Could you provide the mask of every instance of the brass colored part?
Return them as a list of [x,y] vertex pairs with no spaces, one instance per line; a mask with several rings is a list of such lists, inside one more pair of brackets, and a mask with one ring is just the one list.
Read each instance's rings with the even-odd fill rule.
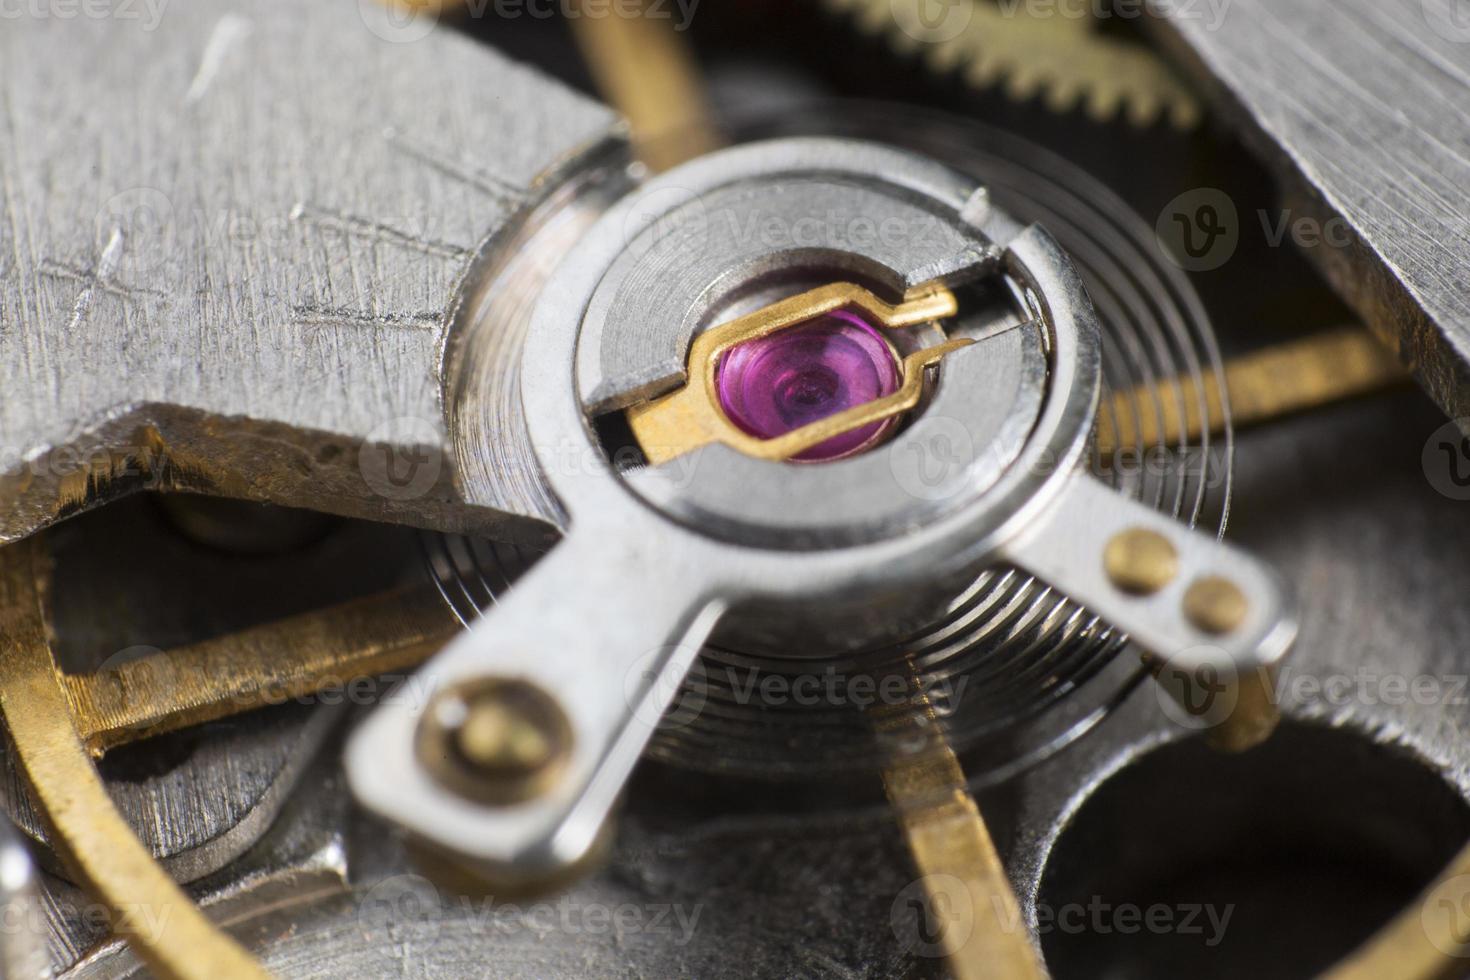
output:
[[1234,582],[1219,576],[1207,576],[1192,583],[1183,599],[1186,618],[1201,631],[1215,635],[1226,635],[1237,629],[1244,621],[1249,611],[1248,602],[1243,592]]
[[560,777],[574,741],[571,726],[557,701],[537,686],[521,680],[480,679],[439,693],[420,723],[416,746],[421,760],[442,784],[470,800],[505,806],[535,798],[550,790]]
[[[1410,376],[1391,354],[1362,327],[1351,327],[1319,334],[1235,359],[1224,366],[1232,423],[1238,426],[1254,424],[1379,391],[1407,381]],[[1122,448],[1177,444],[1196,439],[1206,430],[1217,432],[1225,417],[1219,385],[1214,374],[1203,377],[1204,417],[1201,413],[1200,387],[1190,378],[1118,392],[1112,396],[1112,411],[1100,413],[1096,451],[1105,458]]]
[[942,912],[939,939],[955,980],[1044,980],[1046,973],[1031,942],[1018,903],[978,805],[968,791],[962,766],[940,731],[931,708],[924,704],[924,714],[913,714],[913,708],[874,716],[875,726],[882,735],[918,745],[918,750],[889,764],[883,772],[884,788],[899,820],[930,908]]
[[500,700],[487,703],[483,701],[470,705],[466,719],[458,734],[457,744],[460,751],[471,763],[484,770],[522,773],[541,770],[553,758],[554,750],[550,735]]
[[[884,774],[889,797],[896,807],[916,867],[922,876],[930,904],[937,908],[968,909],[970,922],[944,924],[941,939],[952,974],[958,980],[1042,980],[1046,975],[1024,927],[1020,908],[975,800],[964,790],[963,776],[951,752],[926,763],[916,762],[900,770],[890,769]],[[915,809],[904,801],[936,794],[942,790],[948,798]]]
[[1470,931],[1464,927],[1470,910],[1470,845],[1455,856],[1432,884],[1410,905],[1362,946],[1321,975],[1320,980],[1458,980],[1465,976],[1470,957]]
[[569,19],[573,33],[601,94],[629,121],[637,156],[656,173],[718,148],[724,141],[712,123],[713,115],[693,54],[680,38],[671,18],[647,16],[645,11],[634,17],[616,10],[599,16],[582,15]]
[[268,977],[246,952],[208,920],[146,852],[113,806],[89,759],[119,745],[319,691],[326,686],[417,665],[442,646],[459,628],[437,593],[427,587],[405,589],[350,602],[130,662],[94,675],[65,675],[56,666],[48,644],[39,583],[45,570],[38,543],[24,542],[0,551],[0,702],[21,766],[51,827],[57,850],[77,879],[112,911],[114,933],[127,940],[156,974],[169,980],[229,980]]
[[691,344],[687,384],[657,399],[630,408],[626,414],[633,432],[650,463],[660,464],[717,441],[757,459],[786,460],[841,434],[913,409],[922,397],[925,368],[972,341],[962,338],[911,353],[902,363],[903,384],[894,394],[847,410],[766,441],[737,429],[719,406],[715,379],[721,356],[731,348],[842,308],[858,307],[888,328],[907,327],[954,315],[959,307],[952,292],[935,288],[896,305],[887,304],[866,289],[850,283],[836,283],[803,293],[705,331]]
[[112,670],[86,675],[60,675],[78,733],[94,757],[120,745],[300,697],[362,678],[415,667],[443,646],[459,629],[437,592],[424,585],[367,597],[122,664]]
[[1167,586],[1178,574],[1178,554],[1172,543],[1163,535],[1149,529],[1135,528],[1121,532],[1109,541],[1104,554],[1104,567],[1111,581],[1120,590],[1135,595],[1143,596],[1155,594]]
[[1215,750],[1228,753],[1244,752],[1263,743],[1274,733],[1282,718],[1275,696],[1275,669],[1262,667],[1237,679],[1237,698],[1230,715],[1223,723],[1209,730],[1205,741]]
[[47,816],[58,853],[78,882],[108,908],[114,934],[126,939],[154,974],[166,980],[263,980],[269,976],[236,942],[216,927],[150,856],[112,804],[72,718],[70,703],[49,645],[39,583],[43,564],[35,538],[0,550],[0,708],[11,735],[17,761],[42,812]]
[[1134,125],[1149,125],[1165,114],[1175,127],[1191,130],[1203,116],[1198,98],[1180,75],[1144,43],[1103,33],[1098,17],[1078,11],[1069,16],[1048,0],[948,0],[825,0],[828,8],[853,15],[860,30],[885,34],[900,54],[921,53],[931,69],[940,73],[961,72],[969,86],[986,89],[1002,84],[1010,97],[1023,100],[1041,96],[1047,109],[1066,113],[1081,104],[1092,118],[1106,122],[1124,114]]

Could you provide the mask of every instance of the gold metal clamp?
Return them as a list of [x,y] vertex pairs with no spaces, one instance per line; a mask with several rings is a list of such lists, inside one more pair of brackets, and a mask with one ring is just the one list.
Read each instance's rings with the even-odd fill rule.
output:
[[722,356],[732,348],[842,309],[859,309],[890,329],[909,327],[955,315],[958,309],[956,297],[947,289],[933,288],[893,306],[864,288],[850,283],[835,283],[797,295],[705,331],[692,341],[687,383],[672,393],[629,409],[627,415],[634,434],[652,464],[663,463],[713,443],[721,443],[754,458],[784,461],[839,435],[898,415],[915,407],[922,398],[925,368],[972,341],[961,338],[916,351],[901,360],[902,383],[895,393],[814,422],[773,439],[761,439],[738,429],[719,406],[716,390],[717,372]]

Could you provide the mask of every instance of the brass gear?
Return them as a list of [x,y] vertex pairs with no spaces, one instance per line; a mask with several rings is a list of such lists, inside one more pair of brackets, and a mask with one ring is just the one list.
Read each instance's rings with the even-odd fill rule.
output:
[[1104,122],[1122,117],[1134,125],[1145,126],[1164,116],[1177,128],[1192,129],[1202,118],[1199,100],[1180,75],[1144,44],[1103,34],[1100,19],[1087,3],[1069,6],[1056,0],[821,0],[829,9],[852,16],[859,27],[868,33],[886,35],[900,54],[921,54],[932,69],[941,73],[961,71],[966,82],[979,89],[1002,85],[1011,97],[1022,100],[1040,97],[1048,109],[1064,113],[1081,105],[1091,117]]

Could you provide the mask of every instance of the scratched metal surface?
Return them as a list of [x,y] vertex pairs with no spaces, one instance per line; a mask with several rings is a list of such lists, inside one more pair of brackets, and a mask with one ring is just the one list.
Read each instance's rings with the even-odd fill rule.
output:
[[[654,978],[882,980],[939,976],[937,960],[910,957],[892,923],[896,902],[913,880],[898,828],[874,808],[859,822],[833,815],[792,812],[777,795],[737,799],[717,791],[702,802],[690,789],[655,790],[629,809],[606,865],[563,891],[546,895],[465,893],[439,881],[398,836],[347,804],[348,790],[330,757],[315,770],[261,846],[228,872],[196,888],[194,893],[279,977],[319,980],[380,977],[459,978]],[[71,980],[111,980],[144,975],[131,953],[115,940],[93,948],[104,933],[84,921],[85,898],[48,879],[47,918],[52,952]],[[666,784],[668,773],[646,772],[644,789]]]
[[1336,216],[1350,229],[1343,247],[1319,246],[1305,250],[1357,312],[1411,364],[1432,398],[1453,417],[1470,416],[1470,188],[1470,18],[1460,0],[1167,0],[1169,29],[1163,32],[1181,58],[1205,77],[1243,133],[1284,179],[1287,206],[1322,225]]
[[[138,18],[27,16],[8,19],[0,38],[0,452],[0,541],[18,537],[100,497],[147,482],[365,516],[450,525],[475,519],[451,512],[457,493],[446,449],[443,350],[459,284],[485,241],[583,151],[607,139],[614,119],[606,109],[444,27],[396,36],[374,17],[378,4],[281,0],[192,0],[134,8]],[[405,494],[377,492],[358,467],[363,441],[434,454],[433,483]]]

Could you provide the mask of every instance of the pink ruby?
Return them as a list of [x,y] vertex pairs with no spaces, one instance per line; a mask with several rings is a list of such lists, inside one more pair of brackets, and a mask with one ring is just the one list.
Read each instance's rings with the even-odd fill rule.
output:
[[[719,401],[728,418],[744,432],[762,439],[771,439],[839,413],[893,394],[900,385],[900,368],[889,345],[877,328],[851,312],[837,311],[730,349],[721,359],[716,376]],[[897,420],[890,418],[836,436],[794,457],[798,461],[828,461],[860,453],[880,441]]]

